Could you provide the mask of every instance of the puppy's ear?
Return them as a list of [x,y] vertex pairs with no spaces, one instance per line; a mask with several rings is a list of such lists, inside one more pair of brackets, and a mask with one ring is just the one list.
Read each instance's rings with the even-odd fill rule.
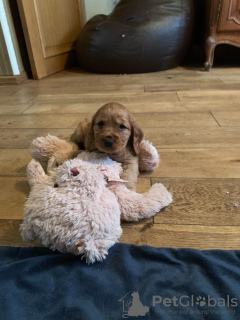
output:
[[132,146],[135,153],[137,156],[139,153],[139,145],[142,140],[143,140],[143,136],[144,136],[143,132],[140,128],[136,121],[132,115],[130,115],[130,122],[132,127],[131,131],[132,130],[131,136]]
[[92,120],[88,119],[83,119],[79,124],[74,133],[73,133],[71,137],[71,141],[75,143],[79,146],[80,149],[85,149],[88,151],[93,151],[94,149],[94,138],[93,129]]
[[93,128],[94,124],[94,119],[90,119],[92,120],[86,125],[86,133],[87,131],[85,142],[87,151],[91,152],[95,150],[95,141]]

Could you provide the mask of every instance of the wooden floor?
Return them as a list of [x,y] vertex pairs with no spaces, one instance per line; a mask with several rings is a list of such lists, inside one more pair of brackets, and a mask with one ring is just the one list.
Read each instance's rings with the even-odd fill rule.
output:
[[114,101],[122,103],[133,113],[145,133],[145,137],[154,143],[160,154],[161,160],[159,168],[150,175],[142,175],[139,179],[139,192],[145,192],[153,182],[162,182],[173,194],[174,202],[152,219],[136,224],[124,222],[121,242],[162,247],[188,247],[202,249],[240,249],[240,68],[215,68],[209,73],[191,69],[179,68],[163,72],[134,75],[100,75],[90,74],[76,70],[68,70],[39,81],[30,80],[19,86],[0,87],[0,245],[20,246],[35,245],[39,243],[22,243],[18,228],[23,216],[23,205],[30,190],[25,175],[26,166],[30,160],[29,147],[30,143],[35,137],[50,134],[67,139],[81,119],[87,115],[91,115],[101,106],[107,102]]

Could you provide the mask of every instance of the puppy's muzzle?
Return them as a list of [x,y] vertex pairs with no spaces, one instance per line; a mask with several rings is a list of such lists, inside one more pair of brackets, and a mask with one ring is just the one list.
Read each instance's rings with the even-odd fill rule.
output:
[[113,146],[114,142],[115,141],[111,138],[105,138],[104,140],[104,144],[106,148],[111,148]]

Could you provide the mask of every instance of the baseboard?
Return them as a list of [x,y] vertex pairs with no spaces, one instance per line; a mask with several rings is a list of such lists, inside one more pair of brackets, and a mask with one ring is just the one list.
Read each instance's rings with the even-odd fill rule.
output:
[[0,86],[5,85],[15,85],[20,84],[28,79],[27,73],[24,70],[20,75],[14,76],[0,76]]

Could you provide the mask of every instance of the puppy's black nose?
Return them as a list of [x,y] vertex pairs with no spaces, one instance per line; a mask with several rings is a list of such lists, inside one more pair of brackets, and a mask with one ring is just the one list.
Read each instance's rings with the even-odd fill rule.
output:
[[106,138],[105,137],[104,142],[105,147],[110,148],[113,146],[114,142],[115,141],[111,138]]

